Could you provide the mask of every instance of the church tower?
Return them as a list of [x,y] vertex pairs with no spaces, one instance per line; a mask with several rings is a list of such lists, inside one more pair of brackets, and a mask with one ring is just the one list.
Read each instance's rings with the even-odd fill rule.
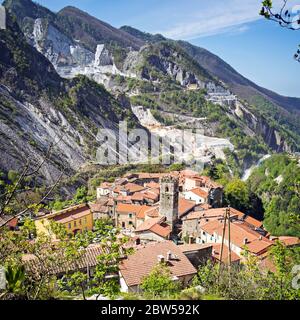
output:
[[178,178],[177,178],[170,176],[165,176],[160,179],[160,214],[161,216],[165,216],[167,219],[167,223],[171,225],[173,230],[176,221],[178,220],[178,212],[179,190],[179,185]]

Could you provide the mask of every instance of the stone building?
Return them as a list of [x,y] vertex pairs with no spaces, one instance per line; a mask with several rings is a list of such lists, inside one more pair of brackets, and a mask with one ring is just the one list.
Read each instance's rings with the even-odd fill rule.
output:
[[165,176],[160,179],[160,205],[159,209],[160,211],[160,215],[166,217],[166,221],[173,229],[175,224],[178,219],[178,214],[179,192],[179,182],[177,178],[170,176]]

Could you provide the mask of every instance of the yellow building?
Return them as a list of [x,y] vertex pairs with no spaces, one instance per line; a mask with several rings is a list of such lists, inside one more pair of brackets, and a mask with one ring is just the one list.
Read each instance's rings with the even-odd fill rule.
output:
[[93,215],[91,210],[89,206],[85,204],[81,204],[47,215],[42,217],[35,220],[36,229],[38,234],[44,233],[45,234],[49,234],[49,229],[50,221],[54,221],[63,224],[66,228],[67,232],[74,234],[89,230],[89,231],[93,229]]

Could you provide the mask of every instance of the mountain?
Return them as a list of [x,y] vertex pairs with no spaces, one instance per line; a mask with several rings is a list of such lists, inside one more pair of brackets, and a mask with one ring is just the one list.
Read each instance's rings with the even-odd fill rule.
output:
[[113,42],[123,47],[131,47],[134,49],[139,49],[143,45],[143,41],[141,41],[137,38],[127,33],[117,29],[104,22],[101,21],[78,9],[73,7],[66,7],[57,13],[58,23],[69,36],[77,40],[86,46],[86,48],[92,51],[96,49],[97,45],[100,43],[109,43]]
[[300,98],[293,98],[281,96],[271,91],[261,87],[252,82],[241,75],[228,64],[218,57],[205,49],[194,46],[187,42],[179,41],[180,45],[187,50],[188,53],[201,65],[229,86],[232,91],[233,92],[249,102],[253,102],[253,96],[261,95],[272,102],[290,111],[295,111],[300,113]]
[[[259,86],[241,75],[222,59],[205,49],[191,44],[185,41],[176,41],[182,48],[186,50],[188,54],[213,75],[221,80],[229,86],[232,91],[243,99],[248,100],[250,104],[254,100],[250,99],[254,96],[261,95],[268,99],[279,106],[288,110],[289,111],[293,111],[300,112],[300,98],[286,97]],[[129,26],[122,26],[120,29],[144,41],[153,42],[163,41],[168,40],[160,34],[152,35],[138,30]]]
[[52,183],[63,170],[67,176],[71,176],[84,164],[94,159],[98,145],[96,137],[99,128],[108,128],[116,131],[118,122],[125,119],[137,123],[136,119],[123,96],[113,96],[102,86],[83,76],[77,76],[70,80],[62,79],[56,72],[53,66],[45,57],[29,44],[20,29],[14,17],[7,14],[7,30],[0,30],[0,145],[1,150],[0,169],[6,172],[10,170],[20,170],[28,158],[33,163],[41,163],[47,153],[51,144],[54,144],[49,158],[42,167],[40,179]]
[[143,41],[144,42],[156,42],[163,41],[168,40],[160,34],[157,34],[153,35],[149,33],[143,32],[130,26],[123,26],[119,29]]
[[[29,0],[7,0],[3,3],[11,16],[8,30],[1,32],[3,47],[1,51],[1,96],[8,100],[1,113],[3,121],[9,123],[15,116],[15,109],[25,109],[16,119],[17,125],[9,129],[15,134],[7,137],[9,130],[3,129],[5,135],[5,148],[9,150],[16,144],[27,157],[29,151],[41,157],[47,147],[43,141],[53,139],[53,131],[66,138],[57,144],[59,156],[45,174],[49,176],[62,164],[72,172],[93,158],[96,146],[95,137],[98,128],[107,127],[115,130],[118,120],[129,119],[132,125],[141,127],[141,122],[145,122],[150,130],[159,135],[180,135],[183,129],[201,129],[206,137],[202,155],[206,162],[215,157],[221,157],[239,174],[268,152],[296,152],[300,145],[300,128],[299,117],[295,117],[299,99],[282,97],[258,86],[243,77],[221,59],[206,50],[194,46],[186,42],[169,40],[160,35],[151,35],[127,26],[117,29],[74,7],[66,7],[56,14]],[[6,159],[1,165],[6,171],[16,155],[8,152]],[[155,119],[160,127],[154,130],[149,124],[149,118]],[[20,39],[20,43],[13,41],[13,33]],[[29,132],[34,137],[32,142],[28,136]],[[16,136],[19,127],[20,135]],[[41,140],[44,131],[45,139]]]
[[[300,136],[300,98],[286,97],[277,94],[267,89],[261,87],[252,82],[241,75],[228,64],[220,58],[207,50],[193,45],[185,41],[176,41],[168,40],[185,51],[191,59],[213,77],[223,83],[223,85],[239,98],[240,102],[247,105],[247,110],[261,119],[261,123],[258,127],[259,133],[265,136],[268,145],[276,149],[276,139],[278,142],[278,135],[274,134],[274,124],[285,138],[290,137],[289,144],[292,143],[294,150],[299,150],[300,144],[299,136]],[[142,40],[150,42],[151,44],[161,42],[162,40],[159,35],[151,37],[148,33],[144,33],[131,27],[126,26],[121,28],[123,30]],[[252,128],[255,132],[257,129],[253,127]],[[164,37],[162,41],[167,41]],[[299,115],[295,117],[295,113]],[[251,127],[251,123],[247,124]]]

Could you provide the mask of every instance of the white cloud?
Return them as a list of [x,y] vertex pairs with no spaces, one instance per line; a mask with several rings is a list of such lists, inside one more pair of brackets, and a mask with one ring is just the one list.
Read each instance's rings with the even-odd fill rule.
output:
[[195,13],[187,18],[183,16],[180,22],[164,30],[160,30],[159,33],[162,33],[164,36],[175,39],[182,39],[189,40],[200,37],[227,32],[234,32],[232,31],[243,32],[247,30],[245,24],[260,19],[259,12],[261,5],[260,0],[210,0],[210,3],[200,1],[199,7],[190,9]]

